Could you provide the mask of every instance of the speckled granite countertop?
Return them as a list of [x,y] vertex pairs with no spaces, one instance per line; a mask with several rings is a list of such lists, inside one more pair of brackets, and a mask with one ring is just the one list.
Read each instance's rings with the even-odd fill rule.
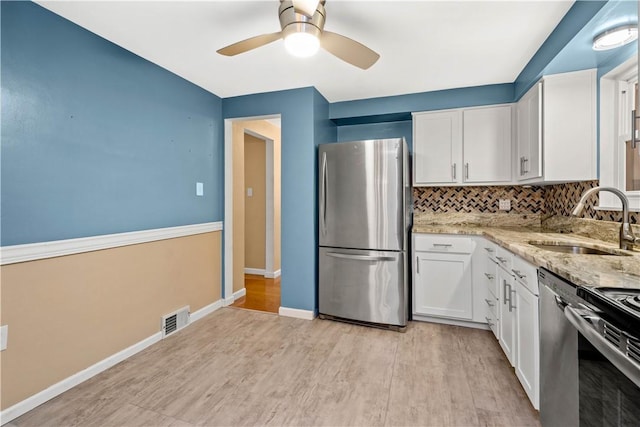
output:
[[[619,250],[615,244],[589,238],[574,234],[547,232],[539,228],[500,227],[483,225],[445,224],[430,224],[422,222],[416,222],[413,227],[413,233],[448,234],[469,235],[482,236],[518,255],[536,266],[545,268],[578,285],[601,287],[623,287],[640,289],[640,252],[636,250],[632,252]],[[618,253],[624,253],[629,256],[593,255],[570,254],[554,252],[538,248],[529,244],[530,241],[545,242],[577,242],[590,247],[598,249],[612,250]]]

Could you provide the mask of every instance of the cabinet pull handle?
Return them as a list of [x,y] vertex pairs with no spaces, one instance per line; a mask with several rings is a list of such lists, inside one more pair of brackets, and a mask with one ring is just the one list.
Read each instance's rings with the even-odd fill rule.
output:
[[450,247],[454,245],[450,244],[434,243],[433,242],[433,247]]
[[488,280],[492,280],[494,279],[494,275],[493,275],[489,273],[484,273],[484,274],[487,278]]
[[456,169],[457,165],[458,164],[454,163],[452,165],[452,177],[454,181],[456,178]]
[[488,317],[485,317],[485,321],[486,320],[488,325],[490,326],[488,327],[491,327],[495,324],[493,323],[492,323]]
[[416,274],[420,275],[419,268],[419,256],[416,256]]
[[509,312],[512,312],[516,307],[513,303],[513,295],[515,295],[516,291],[514,288],[513,290],[509,284],[509,295],[510,293],[509,300]]
[[503,294],[504,296],[503,301],[503,305],[506,305],[509,299],[510,295],[510,293],[507,293],[507,286],[509,286],[506,281],[506,280],[503,279]]
[[519,162],[520,160],[520,176],[523,176],[524,174],[524,170],[523,163],[524,157],[520,157]]
[[489,307],[493,307],[495,304],[490,300],[489,299],[485,299],[485,301]]
[[524,157],[523,160],[523,174],[527,174],[529,171],[527,167],[529,160],[528,158]]
[[520,279],[524,279],[526,276],[527,275],[521,274],[522,273],[518,270],[512,269],[510,270]]
[[502,263],[504,264],[507,261],[506,258],[496,256],[496,260],[497,259]]
[[484,248],[488,253],[492,253],[495,251],[492,248],[488,247],[484,247]]
[[465,179],[468,179],[469,177],[469,163],[465,163]]

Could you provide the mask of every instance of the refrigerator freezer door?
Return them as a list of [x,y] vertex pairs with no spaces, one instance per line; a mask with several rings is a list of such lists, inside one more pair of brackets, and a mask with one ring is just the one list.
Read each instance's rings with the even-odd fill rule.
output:
[[402,139],[389,139],[330,144],[324,144],[319,147],[319,246],[383,250],[404,250],[405,240],[404,219],[405,211],[404,200],[405,196],[403,162],[404,151]]
[[404,272],[405,252],[392,252],[353,250],[333,248],[319,248],[319,313],[359,321],[401,326],[407,326],[407,287]]

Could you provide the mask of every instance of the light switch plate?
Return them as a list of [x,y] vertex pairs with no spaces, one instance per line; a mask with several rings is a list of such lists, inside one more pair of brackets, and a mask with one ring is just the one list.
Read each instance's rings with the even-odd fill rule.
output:
[[204,192],[203,187],[203,183],[201,182],[196,182],[196,196],[203,196]]
[[0,327],[0,351],[4,351],[7,347],[8,329],[8,325],[4,325]]
[[499,199],[499,210],[508,211],[511,209],[511,203],[509,199]]
[[252,187],[248,187],[247,190],[247,197],[252,197],[253,195],[253,189]]

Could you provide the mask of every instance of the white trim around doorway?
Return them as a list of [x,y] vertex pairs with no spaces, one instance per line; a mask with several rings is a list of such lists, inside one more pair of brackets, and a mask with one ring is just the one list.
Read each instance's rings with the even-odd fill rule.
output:
[[[224,193],[224,208],[225,218],[224,241],[224,287],[225,303],[229,301],[233,302],[235,296],[233,290],[233,174],[233,121],[249,121],[258,120],[279,119],[281,115],[269,115],[267,116],[244,117],[224,119],[224,174],[225,178]],[[257,135],[252,132],[247,132],[267,142],[267,179],[270,179],[271,185],[267,181],[267,188],[272,187],[267,192],[267,222],[270,217],[273,224],[273,207],[274,203],[273,186],[274,173],[273,168],[273,141],[261,135]],[[278,278],[281,274],[281,270],[273,271],[273,249],[266,252],[267,269],[261,270],[264,277],[271,278]],[[273,229],[267,226],[267,246],[271,241],[271,248],[273,248]],[[269,160],[271,160],[271,166],[269,169]]]

